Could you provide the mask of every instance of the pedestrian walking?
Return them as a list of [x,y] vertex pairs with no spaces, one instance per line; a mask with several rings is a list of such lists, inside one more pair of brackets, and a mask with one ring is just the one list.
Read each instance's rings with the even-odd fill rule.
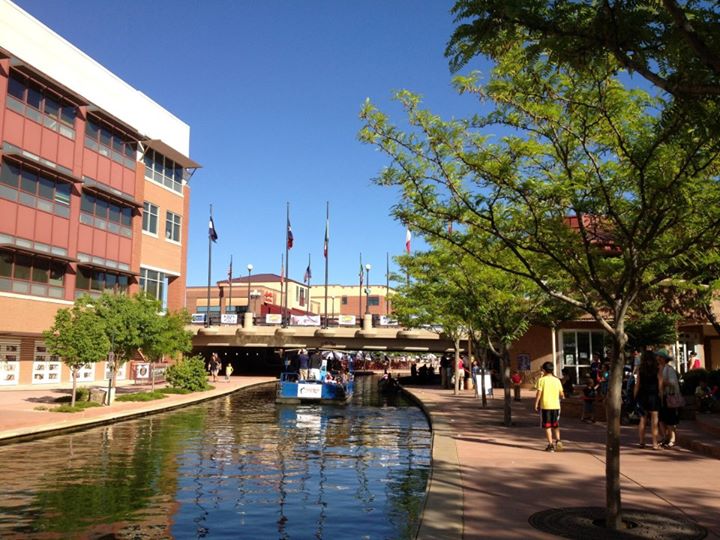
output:
[[655,451],[659,449],[659,414],[661,403],[660,399],[661,375],[655,353],[651,351],[644,351],[639,368],[637,379],[633,388],[633,392],[636,402],[641,410],[638,431],[639,440],[638,444],[640,448],[645,448],[645,432],[648,419],[651,425],[652,447]]
[[661,428],[664,434],[662,445],[666,448],[670,448],[675,446],[676,438],[676,432],[679,421],[679,409],[683,406],[684,402],[681,393],[678,376],[676,371],[672,365],[672,357],[666,349],[660,349],[654,353],[659,361],[661,372],[661,390],[662,405],[660,411],[660,416]]
[[540,411],[541,417],[541,425],[545,432],[547,443],[545,450],[549,452],[559,451],[563,450],[563,444],[560,435],[560,430],[559,423],[561,406],[559,401],[564,398],[564,394],[561,381],[553,375],[553,364],[550,362],[545,362],[542,366],[543,376],[537,381],[537,390],[535,402],[535,411]]
[[210,361],[208,365],[208,368],[211,374],[212,378],[212,382],[217,382],[217,376],[221,367],[221,363],[219,357],[217,353],[212,353]]
[[234,370],[232,365],[229,361],[225,369],[225,378],[226,382],[229,382],[232,374]]

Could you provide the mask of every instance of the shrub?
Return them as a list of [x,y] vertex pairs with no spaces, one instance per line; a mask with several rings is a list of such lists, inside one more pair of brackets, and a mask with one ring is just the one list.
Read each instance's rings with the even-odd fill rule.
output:
[[187,394],[191,393],[191,391],[183,388],[165,387],[166,388],[161,388],[156,391],[163,393],[164,394]]
[[168,368],[166,372],[166,381],[172,387],[193,391],[200,391],[208,389],[207,378],[204,359],[199,355],[188,358],[184,358]]
[[[77,387],[76,392],[76,403],[85,402],[89,401],[90,397],[90,388],[86,387]],[[72,395],[67,395],[56,398],[54,401],[60,403],[70,403],[72,400]]]

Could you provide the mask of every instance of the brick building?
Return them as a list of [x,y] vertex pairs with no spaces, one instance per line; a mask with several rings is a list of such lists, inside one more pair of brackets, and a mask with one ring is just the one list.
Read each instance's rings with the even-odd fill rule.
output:
[[[99,294],[104,290],[148,291],[170,309],[184,307],[190,176],[199,165],[189,158],[189,126],[126,83],[8,0],[0,0],[0,301],[0,386],[67,382],[71,375],[58,360],[47,355],[40,333],[51,326],[57,309],[71,305],[82,293]],[[82,370],[81,380],[91,381],[105,378],[103,364]]]

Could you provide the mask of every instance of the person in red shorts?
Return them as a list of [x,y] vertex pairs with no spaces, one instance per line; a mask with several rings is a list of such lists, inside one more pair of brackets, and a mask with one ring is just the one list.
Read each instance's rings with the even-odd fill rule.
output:
[[548,444],[545,449],[548,452],[560,451],[564,448],[560,436],[559,420],[560,416],[560,400],[564,398],[564,394],[561,381],[553,375],[553,364],[550,362],[545,362],[542,366],[543,376],[537,381],[537,390],[535,402],[535,411],[540,411],[541,415],[541,426],[545,431]]

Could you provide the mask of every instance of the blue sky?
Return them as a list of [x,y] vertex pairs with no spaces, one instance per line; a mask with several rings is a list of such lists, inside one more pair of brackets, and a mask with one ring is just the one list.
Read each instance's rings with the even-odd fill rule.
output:
[[[446,117],[467,115],[479,109],[473,98],[458,96],[451,86],[451,75],[443,51],[453,29],[450,1],[368,0],[363,2],[335,1],[129,0],[122,2],[91,0],[15,0],[25,10],[191,126],[191,158],[204,165],[191,179],[191,195],[188,285],[207,284],[207,227],[209,207],[212,203],[219,240],[213,247],[213,282],[225,278],[231,253],[236,275],[245,275],[248,262],[254,265],[253,273],[278,272],[284,247],[286,205],[289,201],[295,245],[290,254],[289,276],[301,282],[310,253],[314,284],[324,282],[323,242],[326,200],[330,202],[330,283],[357,283],[359,253],[372,265],[371,283],[384,284],[386,254],[399,255],[404,249],[405,229],[388,215],[397,193],[371,183],[387,162],[387,157],[356,139],[361,125],[358,114],[366,97],[401,123],[403,114],[390,99],[394,91],[406,88],[423,95],[427,107]],[[485,67],[478,63],[467,70]]]

